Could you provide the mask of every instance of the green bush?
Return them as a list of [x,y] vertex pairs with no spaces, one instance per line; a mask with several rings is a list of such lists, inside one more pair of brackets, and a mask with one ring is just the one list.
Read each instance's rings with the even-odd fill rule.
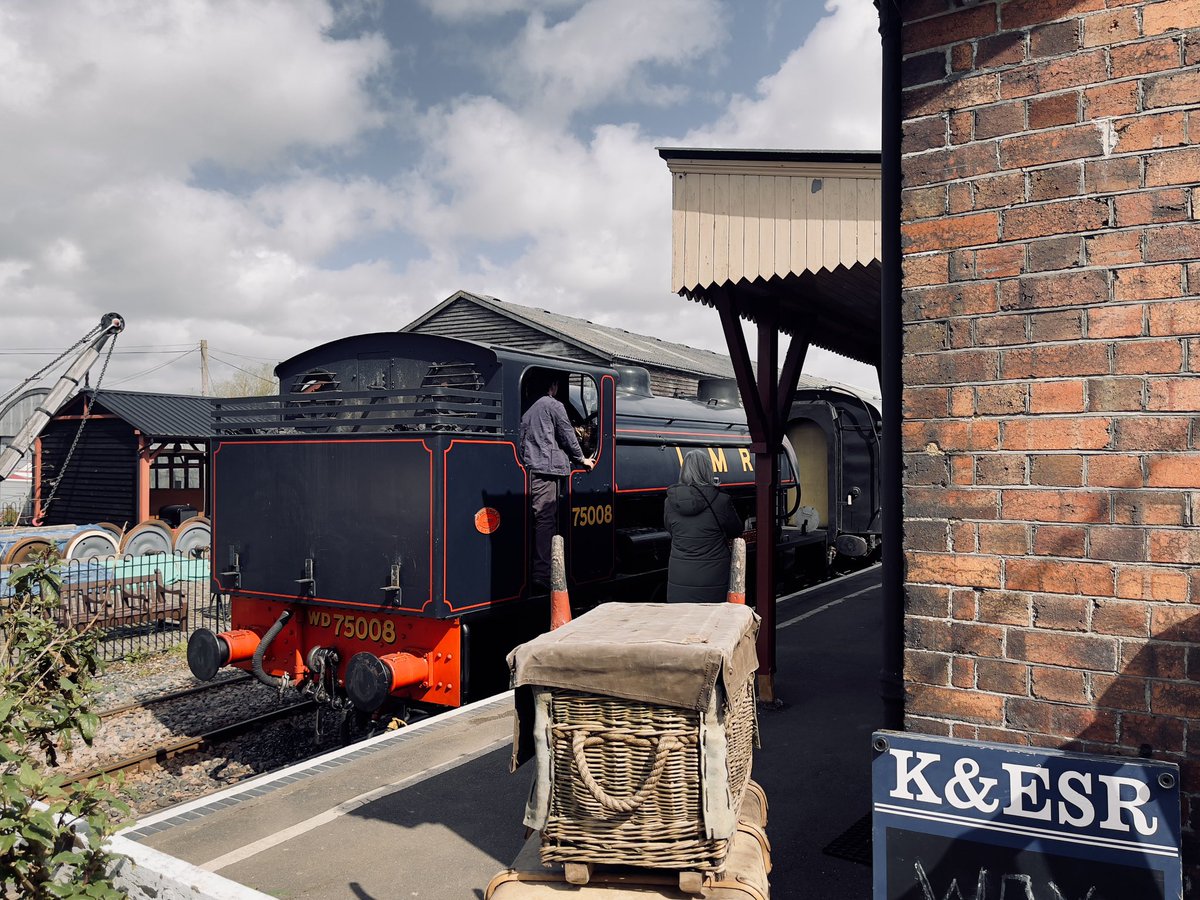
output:
[[[69,786],[62,774],[51,774],[58,765],[60,752],[69,754],[76,735],[89,745],[101,720],[90,708],[91,679],[99,669],[96,634],[63,628],[53,618],[60,602],[61,580],[56,572],[57,556],[51,552],[10,573],[11,596],[0,598],[0,895],[27,898],[122,898],[108,878],[117,857],[103,850],[107,839],[120,827],[113,817],[127,815],[130,809],[109,790],[110,782],[98,780]],[[87,842],[76,841],[76,827],[89,832]],[[44,772],[38,760],[45,760],[51,773]]]

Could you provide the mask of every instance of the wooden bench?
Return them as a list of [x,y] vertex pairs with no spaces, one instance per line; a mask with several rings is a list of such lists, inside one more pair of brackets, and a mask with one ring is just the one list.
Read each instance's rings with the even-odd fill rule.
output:
[[61,626],[79,629],[121,627],[154,622],[160,626],[170,619],[184,626],[188,612],[188,600],[184,589],[167,587],[160,569],[151,574],[109,579],[105,581],[63,585],[57,618]]

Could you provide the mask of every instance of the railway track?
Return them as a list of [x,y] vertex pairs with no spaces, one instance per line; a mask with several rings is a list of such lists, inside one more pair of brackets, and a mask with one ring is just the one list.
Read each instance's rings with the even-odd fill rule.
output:
[[252,679],[252,675],[246,674],[222,680],[218,682],[208,683],[114,706],[106,708],[99,712],[99,716],[102,721],[113,718],[126,713],[147,709],[152,705],[169,703],[176,700],[221,689],[227,686],[246,682]]
[[[147,750],[136,753],[71,776],[70,783],[76,783],[101,776],[143,771],[155,767],[187,754],[207,750],[220,743],[235,738],[273,722],[308,712],[317,706],[313,701],[303,701],[231,724],[222,725],[193,736],[184,737]],[[129,704],[127,708],[138,708],[143,704]],[[123,710],[111,711],[114,715]],[[194,693],[190,690],[179,694]]]

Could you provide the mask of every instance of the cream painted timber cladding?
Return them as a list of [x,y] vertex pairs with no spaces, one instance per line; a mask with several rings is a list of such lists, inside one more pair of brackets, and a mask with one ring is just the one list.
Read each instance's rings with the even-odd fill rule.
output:
[[880,169],[878,165],[827,163],[822,164],[671,160],[667,163],[673,175],[672,289],[676,292],[804,272],[832,271],[838,266],[867,265],[880,258]]

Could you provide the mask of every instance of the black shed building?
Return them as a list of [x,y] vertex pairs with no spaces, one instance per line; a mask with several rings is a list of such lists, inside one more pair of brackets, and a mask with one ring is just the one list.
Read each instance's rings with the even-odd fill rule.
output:
[[204,511],[207,479],[207,449],[211,425],[211,399],[200,396],[105,390],[80,392],[64,404],[42,430],[34,455],[34,519],[45,525],[106,522],[132,527],[167,506],[182,505]]

